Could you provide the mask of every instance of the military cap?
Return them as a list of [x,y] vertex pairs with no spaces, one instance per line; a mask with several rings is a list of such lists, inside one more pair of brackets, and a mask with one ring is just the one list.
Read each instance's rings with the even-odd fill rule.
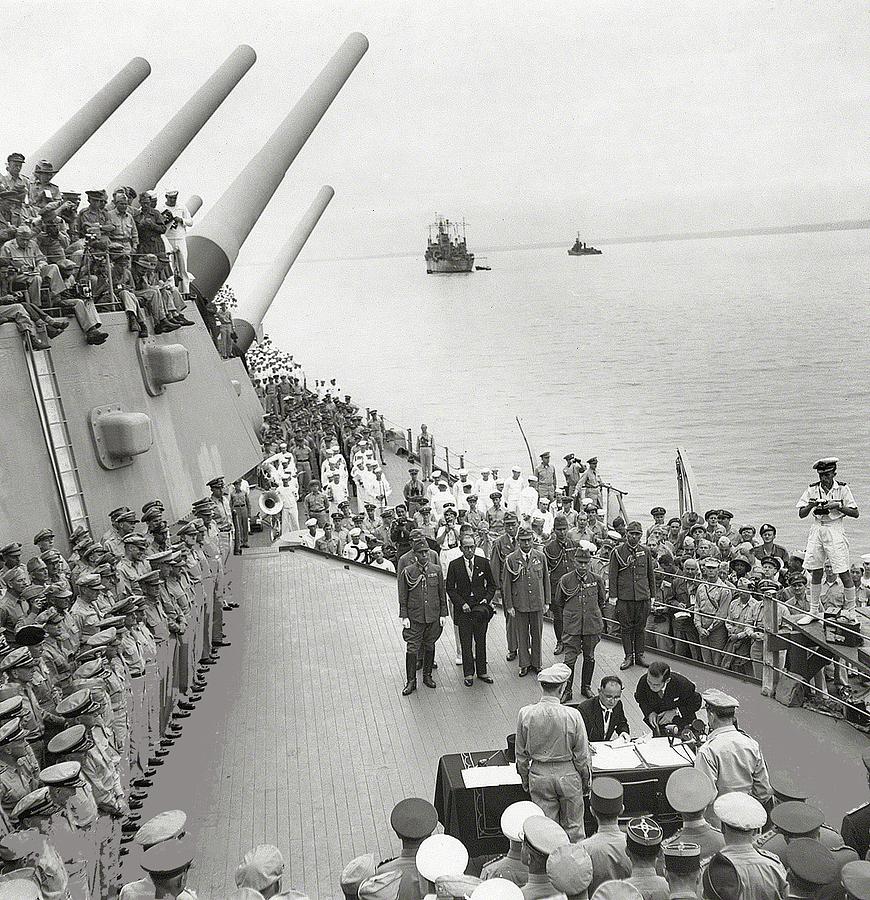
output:
[[799,836],[806,835],[819,828],[824,822],[824,814],[816,808],[802,801],[786,801],[776,805],[770,813],[770,821],[782,832],[790,836]]
[[43,786],[26,794],[14,807],[11,814],[13,819],[18,820],[24,817],[33,816],[50,816],[56,808],[50,797],[48,787]]
[[131,508],[126,506],[122,506],[112,510],[108,514],[108,518],[112,521],[116,520],[122,513],[132,512]]
[[54,532],[49,528],[44,528],[36,533],[33,538],[33,544],[36,545],[40,542],[47,539],[55,537]]
[[27,647],[35,645],[44,640],[45,636],[45,630],[40,624],[32,623],[18,625],[15,631],[15,643],[21,647]]
[[130,255],[128,248],[123,244],[119,242],[110,242],[108,245],[108,252],[111,257],[129,257]]
[[570,843],[570,839],[564,829],[554,821],[545,816],[531,816],[524,822],[524,841],[534,850],[542,855],[547,856],[560,846]]
[[160,499],[156,498],[145,502],[142,507],[143,514],[154,508],[164,509],[164,505]]
[[421,550],[428,549],[429,545],[426,539],[423,535],[420,535],[412,538],[411,543],[412,549],[417,550]]
[[593,553],[586,547],[581,546],[576,548],[573,555],[574,560],[589,561],[591,560]]
[[435,807],[427,801],[421,798],[412,797],[402,800],[393,808],[390,819],[391,827],[399,837],[411,840],[420,840],[431,835],[438,823],[438,816]]
[[158,521],[163,518],[164,510],[160,507],[155,506],[150,508],[142,513],[142,520],[150,524]]
[[498,491],[494,491],[490,493],[489,498],[495,500],[495,499],[499,499],[502,497],[502,493]]
[[591,883],[593,876],[593,865],[589,853],[581,843],[575,843],[557,847],[548,857],[546,865],[546,871],[553,887],[567,895],[582,895]]
[[485,880],[475,888],[470,896],[470,900],[523,900],[523,890],[513,882],[503,878],[496,877]]
[[481,879],[473,875],[461,874],[440,875],[435,881],[436,897],[452,900],[466,900],[477,886],[482,883]]
[[427,836],[418,847],[415,860],[418,873],[429,881],[434,882],[440,875],[457,875],[463,873],[469,861],[469,855],[467,850],[457,838],[444,834]]
[[7,555],[20,554],[22,550],[22,544],[18,542],[12,542],[8,544],[0,547],[0,555],[5,556]]
[[841,867],[834,853],[817,840],[806,838],[797,838],[789,842],[785,852],[785,861],[790,872],[806,884],[817,886],[825,885],[835,882],[839,876]]
[[661,506],[655,506],[650,510],[650,514],[654,516],[657,515],[666,515],[666,509]]
[[768,564],[774,566],[778,571],[782,566],[782,561],[778,557],[770,555],[762,557],[760,561],[761,565]]
[[38,777],[43,784],[50,787],[66,786],[66,787],[78,785],[81,771],[81,765],[78,761],[69,760],[49,766],[41,770]]
[[50,625],[57,625],[63,622],[63,617],[59,611],[53,607],[49,607],[38,614],[36,618],[36,623],[43,626]]
[[195,534],[197,529],[193,522],[186,522],[179,527],[177,531],[177,535],[182,535]]
[[214,477],[205,483],[208,487],[224,486],[224,477],[219,475]]
[[843,888],[847,891],[848,897],[854,900],[870,900],[870,862],[858,860],[846,863],[840,873],[840,881]]
[[96,190],[86,190],[85,193],[89,200],[108,200],[108,196],[106,191],[102,189]]
[[[99,708],[97,703],[92,697],[89,688],[82,688],[70,694],[57,703],[55,709],[57,714],[68,719],[95,711]],[[80,667],[77,672],[85,667]]]
[[680,841],[676,842],[671,841],[663,844],[662,848],[666,870],[678,874],[690,874],[699,870],[700,866],[701,848],[698,843]]
[[88,573],[84,573],[76,579],[76,586],[80,587],[99,588],[102,584],[102,580],[100,576],[92,571]]
[[763,827],[767,819],[765,810],[761,803],[750,795],[740,792],[728,792],[721,795],[714,801],[713,810],[716,816],[725,824],[737,830],[744,831],[752,831]]
[[509,510],[505,512],[504,521],[505,523],[509,522],[517,522],[518,520],[517,514],[514,512]]
[[23,163],[26,159],[24,155],[19,152],[13,152],[7,156],[7,162],[11,162],[15,161]]
[[168,550],[162,550],[147,555],[146,560],[151,564],[155,564],[159,565],[168,562],[172,555],[172,551]]
[[85,639],[85,643],[88,647],[95,648],[103,648],[115,641],[117,637],[117,630],[115,626],[110,626]]
[[769,778],[774,797],[778,802],[795,801],[806,802],[809,795],[804,788],[797,783],[789,772],[781,770],[775,770],[770,773]]
[[29,585],[21,592],[21,597],[28,602],[40,597],[44,596],[44,587],[39,585]]
[[156,268],[157,264],[156,258],[149,254],[145,254],[143,255],[138,255],[134,260],[134,264],[141,268],[149,269],[152,270]]
[[23,706],[23,696],[14,696],[0,701],[0,723],[13,717],[17,717],[22,710]]
[[779,583],[772,579],[764,579],[764,578],[757,582],[756,589],[762,593],[776,593],[779,591],[780,587]]
[[30,651],[27,647],[18,647],[10,652],[7,656],[0,661],[0,671],[7,671],[13,668],[22,667],[32,667],[37,664]]
[[363,881],[360,886],[358,895],[361,900],[397,900],[402,883],[402,873],[397,870],[391,870],[373,875]]
[[608,880],[600,884],[591,896],[591,900],[643,900],[643,896],[638,888],[626,881]]
[[132,839],[146,850],[153,846],[177,837],[184,829],[187,819],[186,813],[182,810],[175,809],[161,812],[142,824]]
[[83,752],[93,745],[88,736],[86,728],[83,724],[77,724],[58,733],[49,741],[47,750],[54,755],[62,755],[70,753],[79,753]]
[[[83,646],[75,655],[75,659],[77,663],[82,664],[97,660],[102,661],[105,650],[104,646],[94,647]],[[81,678],[93,677],[80,672],[76,669],[76,677]],[[93,678],[102,673],[95,672]]]
[[257,846],[245,854],[243,862],[238,867],[235,874],[235,879],[237,887],[249,887],[261,891],[273,885],[282,877],[285,867],[284,859],[279,849],[273,845],[262,844]]
[[571,669],[563,663],[556,663],[544,669],[538,673],[538,681],[543,684],[549,684],[556,685],[565,683],[571,675]]
[[626,529],[626,533],[636,533],[643,534],[643,528],[640,522],[632,521],[627,524]]
[[718,689],[708,689],[702,692],[701,696],[706,706],[716,709],[737,709],[740,705],[738,700]]
[[801,571],[792,573],[789,577],[789,584],[791,585],[802,584],[806,585],[807,581],[806,575]]
[[689,814],[701,812],[715,799],[717,793],[715,785],[706,774],[692,767],[682,767],[675,770],[668,779],[665,790],[666,799],[675,811],[682,814]]
[[718,569],[721,561],[711,557],[707,557],[701,561],[701,567],[708,569]]
[[36,878],[35,870],[31,868],[23,868],[0,877],[0,900],[42,900],[43,896]]
[[163,580],[160,576],[160,572],[153,570],[134,579],[139,585],[156,586],[163,583]]
[[639,816],[629,820],[626,829],[626,837],[629,845],[633,844],[640,847],[655,847],[661,844],[663,837],[663,830],[653,818],[645,816]]
[[147,546],[148,542],[147,538],[143,535],[135,532],[125,536],[121,540],[124,545],[134,545],[142,547]]
[[135,523],[139,521],[134,511],[129,510],[120,513],[115,517],[114,522],[124,522]]
[[534,482],[536,483],[538,482],[538,478],[534,474],[530,474],[532,475],[529,475],[527,480],[530,482]]
[[561,513],[557,513],[554,517],[553,522],[553,527],[566,526],[568,525],[568,521],[566,517]]
[[356,857],[346,864],[340,875],[340,884],[342,891],[346,897],[357,898],[360,885],[367,879],[375,874],[376,866],[375,857],[371,854],[365,854]]
[[592,809],[605,815],[619,815],[623,806],[623,786],[617,779],[607,776],[592,778],[590,804]]
[[161,876],[169,876],[183,871],[189,867],[194,857],[194,851],[193,844],[189,837],[185,836],[175,840],[165,841],[155,845],[146,850],[140,862],[140,867],[149,874]]
[[721,852],[717,852],[710,860],[703,873],[702,883],[703,889],[703,896],[712,900],[732,900],[741,896],[741,887],[739,875],[733,861]]
[[832,469],[836,467],[839,461],[838,457],[826,457],[818,459],[813,465],[812,468],[818,471],[823,471]]
[[26,740],[28,734],[22,726],[20,718],[15,717],[3,722],[0,726],[0,746],[4,746],[22,740]]
[[518,534],[518,538],[533,538],[534,534],[530,528],[524,526],[519,529]]
[[419,473],[419,468],[415,466],[411,466],[408,470],[409,473]]
[[543,810],[536,804],[530,801],[518,801],[508,806],[503,812],[500,819],[500,825],[502,832],[509,840],[517,842],[522,841],[524,836],[523,826],[526,819],[532,816],[539,816],[544,815]]

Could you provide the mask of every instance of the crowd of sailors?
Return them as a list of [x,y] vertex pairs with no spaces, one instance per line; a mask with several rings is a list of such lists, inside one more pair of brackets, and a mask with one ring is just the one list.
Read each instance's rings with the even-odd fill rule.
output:
[[[103,188],[86,190],[84,206],[79,191],[63,190],[52,180],[57,172],[49,159],[37,162],[32,179],[22,173],[26,158],[20,152],[8,155],[5,172],[0,175],[0,323],[13,322],[35,349],[46,349],[74,316],[88,344],[99,345],[108,339],[101,314],[124,310],[130,331],[144,337],[195,325],[184,313],[193,297],[187,252],[187,234],[193,218],[175,190],[166,191],[161,202],[154,190],[139,191],[129,186],[116,186],[110,195]],[[219,297],[213,303],[197,298],[201,314],[222,356],[238,355],[228,304]]]

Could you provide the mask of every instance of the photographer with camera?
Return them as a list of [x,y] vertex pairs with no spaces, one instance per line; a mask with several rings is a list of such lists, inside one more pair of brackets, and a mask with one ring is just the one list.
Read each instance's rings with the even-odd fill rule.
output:
[[[834,479],[838,461],[837,457],[828,457],[817,460],[812,467],[819,473],[819,480],[810,484],[797,503],[798,515],[803,519],[812,513],[813,521],[808,538],[804,567],[811,575],[810,594],[810,615],[816,618],[820,617],[822,581],[825,562],[829,562],[834,573],[839,576],[844,588],[845,600],[843,617],[854,623],[856,619],[856,590],[850,570],[849,547],[843,521],[845,517],[857,518],[860,513],[848,484]],[[805,624],[812,620],[808,618],[798,624]]]

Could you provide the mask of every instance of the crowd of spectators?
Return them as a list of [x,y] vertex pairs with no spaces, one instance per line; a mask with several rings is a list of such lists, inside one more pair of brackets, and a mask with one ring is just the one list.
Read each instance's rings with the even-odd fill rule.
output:
[[169,191],[160,210],[156,193],[118,185],[110,197],[104,189],[87,190],[84,207],[80,192],[63,190],[51,180],[57,173],[50,160],[38,161],[32,180],[21,173],[26,158],[18,152],[7,157],[6,172],[0,175],[0,323],[13,321],[36,349],[47,349],[52,338],[63,331],[73,315],[89,344],[98,345],[107,340],[100,313],[125,310],[130,330],[142,337],[169,332],[195,324],[183,313],[192,293],[187,269],[186,232],[192,223],[189,212],[178,201],[177,191]]
[[[27,545],[17,540],[0,547],[0,678],[0,856],[6,877],[0,879],[0,897],[86,900],[118,896],[121,855],[140,830],[140,810],[155,775],[200,700],[220,648],[227,645],[223,630],[224,611],[238,606],[226,592],[224,569],[232,539],[231,513],[221,477],[209,482],[210,494],[195,502],[189,516],[170,525],[161,500],[148,501],[139,513],[125,506],[113,510],[103,533],[78,525],[61,548],[50,528],[41,529]],[[152,870],[156,881],[163,877],[159,853]],[[152,893],[121,893],[125,897],[156,896]],[[21,893],[1,893],[9,882]]]

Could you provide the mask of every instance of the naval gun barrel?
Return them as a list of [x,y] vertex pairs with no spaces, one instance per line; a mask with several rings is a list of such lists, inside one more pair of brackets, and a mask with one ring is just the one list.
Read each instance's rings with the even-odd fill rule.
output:
[[238,317],[233,320],[241,352],[246,353],[257,335],[263,320],[288,273],[327,206],[334,196],[334,189],[328,185],[322,187],[313,202],[288,239],[278,252],[263,278],[256,286],[240,303],[238,310]]
[[256,52],[249,46],[243,44],[238,46],[220,66],[130,163],[109,182],[109,190],[128,185],[140,193],[147,190],[152,190],[196,135],[256,61]]
[[150,63],[140,57],[135,57],[111,79],[41,146],[32,152],[30,159],[34,163],[28,167],[31,173],[37,161],[44,159],[54,164],[55,170],[60,170],[109,118],[115,111],[151,73]]
[[300,150],[368,48],[368,39],[360,33],[352,33],[343,43],[262,148],[249,162],[188,238],[189,268],[194,275],[197,290],[205,299],[212,300],[226,279],[240,249]]
[[186,207],[192,218],[197,213],[202,206],[203,202],[201,196],[194,194],[187,200]]

